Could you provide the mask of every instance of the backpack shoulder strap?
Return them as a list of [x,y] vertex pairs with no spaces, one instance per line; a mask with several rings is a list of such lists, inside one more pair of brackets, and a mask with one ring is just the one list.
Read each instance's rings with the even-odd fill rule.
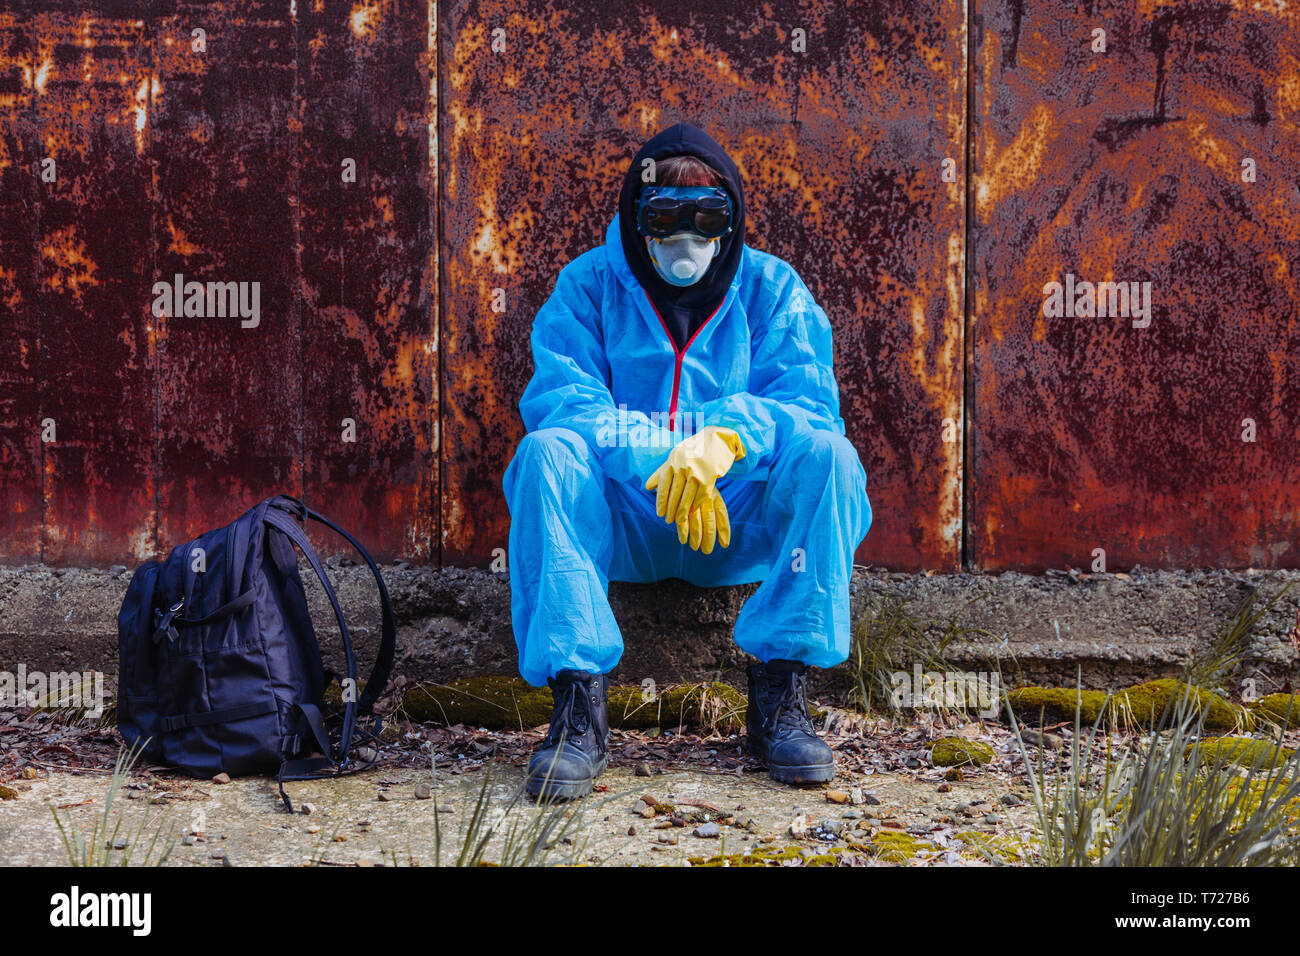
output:
[[[342,537],[356,550],[370,570],[376,583],[381,605],[381,638],[377,656],[358,705],[358,713],[363,716],[371,714],[375,703],[389,681],[395,654],[395,617],[386,585],[376,564],[368,552],[355,537],[325,517],[309,509],[299,500],[290,496],[281,495],[271,501],[272,506],[293,515],[300,516],[300,520],[309,518],[328,527]],[[301,530],[294,524],[295,530]]]
[[[269,506],[264,513],[264,521],[285,534],[303,553],[324,588],[335,614],[342,638],[346,662],[347,676],[355,688],[357,677],[355,657],[345,620],[335,592],[306,534],[296,521],[281,509]],[[355,726],[357,703],[344,697],[344,717],[337,764],[341,767],[345,766]]]

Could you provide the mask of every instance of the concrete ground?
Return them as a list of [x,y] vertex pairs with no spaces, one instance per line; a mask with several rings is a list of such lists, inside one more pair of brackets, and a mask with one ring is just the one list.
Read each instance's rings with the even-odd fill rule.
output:
[[[223,783],[185,778],[154,767],[139,768],[115,794],[109,817],[118,837],[90,836],[103,821],[116,745],[110,732],[69,729],[44,734],[31,749],[9,750],[0,771],[12,798],[0,800],[0,865],[51,865],[69,862],[55,813],[80,847],[87,839],[127,844],[107,854],[112,861],[134,853],[133,864],[153,861],[168,848],[167,866],[332,865],[351,866],[433,864],[441,830],[443,863],[454,862],[473,827],[476,806],[484,793],[486,811],[477,838],[494,829],[483,858],[488,862],[521,862],[507,842],[513,828],[515,849],[533,842],[537,826],[551,826],[536,862],[664,866],[753,851],[779,855],[784,865],[986,864],[981,842],[1006,849],[1031,832],[1022,764],[1005,728],[979,723],[950,727],[861,721],[849,724],[830,722],[825,735],[837,749],[838,777],[828,786],[793,788],[776,783],[751,759],[741,755],[738,737],[614,732],[610,767],[593,796],[553,810],[518,797],[524,763],[540,731],[486,733],[480,729],[418,727],[383,749],[376,768],[354,776],[286,785],[298,813],[285,812],[272,779],[251,776]],[[931,740],[951,732],[993,746],[997,758],[985,770],[967,769],[962,780],[950,782],[925,757]],[[430,768],[430,750],[436,755],[436,778]]]
[[[956,833],[1008,834],[1024,829],[1025,807],[1002,807],[998,797],[1015,791],[988,777],[954,784],[948,793],[938,793],[936,783],[896,773],[836,782],[843,787],[859,786],[877,805],[834,804],[828,801],[823,788],[793,789],[761,776],[690,772],[647,779],[618,768],[601,779],[605,791],[566,807],[569,827],[539,862],[627,865],[682,865],[692,858],[796,847],[817,855],[846,850],[861,863],[900,862],[886,833],[918,835],[916,849],[905,854],[909,863],[982,863],[980,852]],[[432,865],[435,857],[435,815],[442,832],[442,861],[450,864],[459,854],[487,773],[484,769],[443,780],[430,800],[415,797],[415,787],[430,780],[427,770],[374,771],[342,779],[290,785],[296,805],[311,805],[312,813],[286,814],[272,781],[246,777],[224,785],[176,780],[142,791],[139,799],[116,801],[114,817],[141,854],[156,832],[171,851],[167,865],[201,866],[244,865]],[[0,806],[0,865],[57,865],[69,862],[51,807],[58,807],[80,833],[90,832],[102,816],[108,776],[53,773],[32,782],[30,789]],[[498,768],[489,784],[488,813],[497,833],[484,858],[500,862],[504,832],[517,823],[525,827],[549,812],[528,801],[510,801],[522,778],[520,768]],[[679,827],[665,813],[648,820],[632,810],[644,793],[702,819]],[[791,824],[803,818],[813,827],[801,837],[791,835]],[[727,820],[713,837],[704,816]],[[838,836],[820,827],[827,820],[846,826]],[[951,809],[979,800],[975,815]],[[142,814],[152,820],[136,839]],[[999,823],[985,823],[985,812],[1000,817]]]

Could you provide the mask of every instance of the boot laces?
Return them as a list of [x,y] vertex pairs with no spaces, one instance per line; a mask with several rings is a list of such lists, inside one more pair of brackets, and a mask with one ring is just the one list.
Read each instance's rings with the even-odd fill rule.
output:
[[815,733],[811,721],[811,717],[799,674],[793,672],[781,678],[779,691],[773,707],[772,725],[775,729],[787,732]]
[[548,738],[553,743],[558,744],[562,736],[575,743],[591,728],[591,719],[586,699],[586,688],[578,682],[571,682],[562,686],[562,696],[556,705],[549,729]]

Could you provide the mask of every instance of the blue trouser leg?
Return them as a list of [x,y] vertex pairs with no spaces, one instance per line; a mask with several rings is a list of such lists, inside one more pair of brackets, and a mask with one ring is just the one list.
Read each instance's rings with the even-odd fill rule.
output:
[[526,435],[505,475],[504,488],[512,516],[509,544],[513,624],[523,678],[537,687],[563,668],[608,673],[622,654],[622,637],[607,600],[608,580],[648,582],[675,576],[705,587],[764,581],[742,610],[734,633],[741,648],[762,660],[793,659],[827,668],[846,659],[849,649],[849,580],[854,552],[872,522],[863,469],[851,443],[837,434],[823,431],[790,435],[762,480],[720,480],[718,487],[728,506],[732,527],[732,546],[705,556],[678,543],[675,528],[654,515],[654,493],[606,479],[595,456],[577,433],[564,429],[543,429]]
[[[854,553],[871,524],[871,509],[865,490],[865,474],[854,446],[844,437],[825,430],[793,434],[779,450],[761,490],[761,518],[767,533],[770,565],[760,587],[742,607],[734,630],[739,647],[763,661],[787,659],[825,668],[846,660],[850,647],[850,614],[849,587]],[[753,505],[736,517],[743,523]]]
[[511,516],[508,554],[512,592],[512,623],[518,649],[521,676],[533,686],[542,686],[559,670],[576,669],[605,674],[616,665],[623,650],[622,637],[607,599],[608,571],[613,539],[613,522],[602,470],[596,458],[579,435],[567,429],[548,428],[525,435],[502,481]]

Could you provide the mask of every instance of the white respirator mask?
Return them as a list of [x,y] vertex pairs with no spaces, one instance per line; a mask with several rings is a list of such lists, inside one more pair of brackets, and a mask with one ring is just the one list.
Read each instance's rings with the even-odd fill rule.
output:
[[684,287],[694,284],[701,279],[722,247],[718,239],[708,239],[683,230],[663,240],[646,236],[647,249],[653,264],[660,277],[673,286]]

